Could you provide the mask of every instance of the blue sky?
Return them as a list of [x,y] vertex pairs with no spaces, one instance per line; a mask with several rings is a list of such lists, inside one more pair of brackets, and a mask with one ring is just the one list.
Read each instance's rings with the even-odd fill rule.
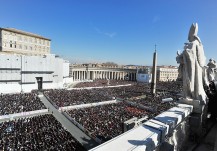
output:
[[217,0],[0,0],[1,7],[0,12],[0,27],[10,27],[38,34],[52,39],[51,46],[52,53],[57,54],[74,62],[105,62],[110,61],[122,64],[152,65],[152,57],[154,50],[154,45],[157,44],[158,60],[158,65],[177,65],[175,59],[177,50],[182,50],[185,42],[187,42],[188,33],[192,23],[197,22],[199,26],[199,32],[198,34],[202,41],[207,59],[212,58],[217,59]]

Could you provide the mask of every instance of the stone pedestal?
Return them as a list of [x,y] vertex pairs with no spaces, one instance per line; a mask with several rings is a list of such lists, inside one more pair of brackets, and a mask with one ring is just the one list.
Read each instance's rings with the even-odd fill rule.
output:
[[195,100],[187,98],[182,98],[180,99],[179,99],[178,103],[183,104],[193,105],[193,113],[199,113],[199,114],[203,113],[203,109],[205,105],[204,103],[199,100]]
[[196,139],[200,139],[200,135],[201,136],[203,135],[204,127],[205,122],[206,124],[207,114],[207,104],[204,104],[202,101],[198,100],[189,99],[185,98],[181,98],[178,102],[178,103],[183,104],[193,105],[193,111],[191,115],[190,116],[189,120],[190,130],[192,132],[190,132],[192,136],[196,137]]

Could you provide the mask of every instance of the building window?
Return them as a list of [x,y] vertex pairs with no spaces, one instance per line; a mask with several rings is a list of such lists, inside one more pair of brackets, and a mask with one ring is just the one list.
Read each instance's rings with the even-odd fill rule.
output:
[[15,43],[14,48],[16,48],[16,40]]
[[30,45],[29,49],[32,50],[32,47]]
[[20,43],[19,48],[20,49],[22,49],[22,45]]
[[10,41],[10,48],[12,48],[12,41]]

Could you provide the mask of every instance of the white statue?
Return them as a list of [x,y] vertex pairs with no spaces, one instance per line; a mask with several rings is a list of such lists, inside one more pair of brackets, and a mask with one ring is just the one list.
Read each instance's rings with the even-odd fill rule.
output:
[[214,59],[210,59],[208,65],[207,63],[208,69],[207,70],[208,80],[210,81],[214,81],[215,79],[217,65],[215,60]]
[[208,85],[205,72],[206,72],[205,65],[205,61],[206,59],[204,53],[203,46],[200,39],[197,35],[198,31],[198,27],[197,23],[191,26],[188,37],[189,42],[185,43],[184,50],[181,54],[177,52],[177,58],[176,56],[177,63],[180,63],[179,70],[179,74],[181,77],[183,81],[183,98],[188,99],[199,100],[205,104],[206,104],[206,98],[207,98],[206,94],[204,90],[203,84]]

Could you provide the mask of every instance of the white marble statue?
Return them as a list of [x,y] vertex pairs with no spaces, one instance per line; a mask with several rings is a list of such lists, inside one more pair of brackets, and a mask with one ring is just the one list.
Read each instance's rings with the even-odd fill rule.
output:
[[188,99],[198,100],[204,104],[206,104],[206,98],[207,98],[206,94],[204,90],[203,84],[208,85],[208,83],[205,78],[206,78],[206,76],[205,71],[206,73],[205,65],[206,59],[204,53],[203,46],[200,39],[197,35],[198,31],[198,27],[197,23],[191,26],[188,37],[189,42],[185,43],[184,50],[181,54],[178,51],[177,54],[178,56],[176,57],[177,63],[179,63],[180,64],[179,69],[179,74],[181,77],[183,81],[183,98]]
[[214,59],[210,59],[208,65],[207,63],[208,69],[207,70],[208,80],[210,81],[214,81],[215,79],[217,65],[215,60]]

